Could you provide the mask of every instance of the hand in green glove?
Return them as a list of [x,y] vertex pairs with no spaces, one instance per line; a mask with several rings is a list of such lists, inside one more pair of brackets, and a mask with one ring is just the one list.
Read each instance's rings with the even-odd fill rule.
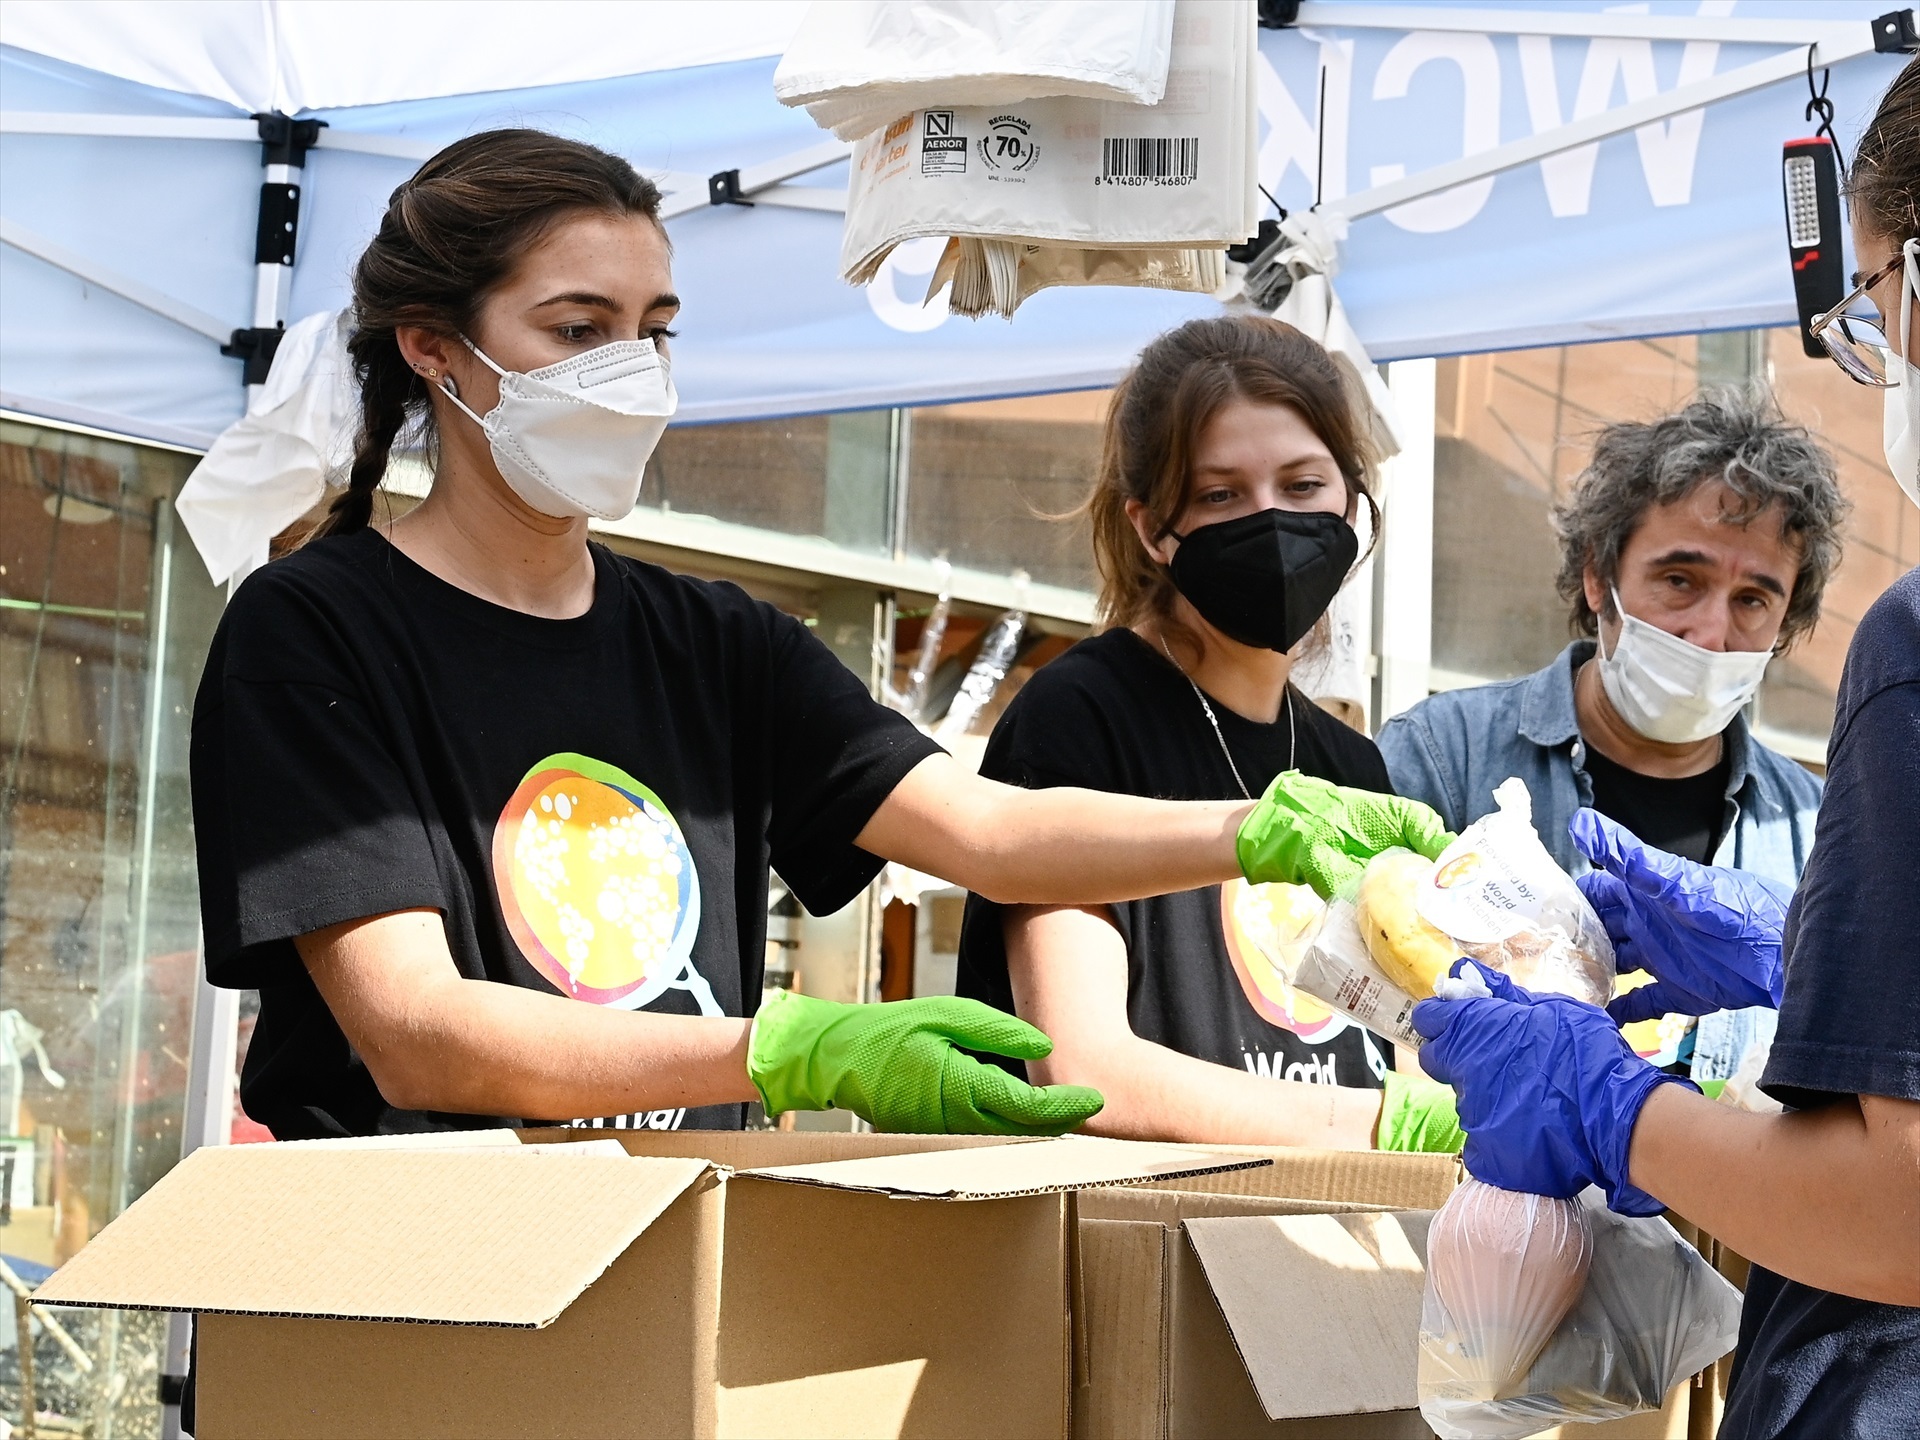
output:
[[977,1001],[947,997],[874,1004],[843,1004],[786,992],[760,1008],[751,1035],[747,1068],[769,1114],[836,1107],[853,1111],[882,1131],[943,1134],[1059,1134],[1075,1128],[1100,1110],[1104,1102],[1098,1091],[1078,1086],[1035,1087],[957,1050],[956,1046],[1024,1060],[1045,1058],[1053,1043],[1037,1028]]
[[1456,1098],[1453,1089],[1430,1080],[1388,1071],[1384,1078],[1384,1095],[1375,1148],[1382,1151],[1460,1153],[1466,1136],[1459,1123]]
[[1436,812],[1418,801],[1344,787],[1293,770],[1278,774],[1238,832],[1237,855],[1245,877],[1252,883],[1278,882],[1308,885],[1327,899],[1349,881],[1357,879],[1369,858],[1390,847],[1401,846],[1435,859],[1453,838]]

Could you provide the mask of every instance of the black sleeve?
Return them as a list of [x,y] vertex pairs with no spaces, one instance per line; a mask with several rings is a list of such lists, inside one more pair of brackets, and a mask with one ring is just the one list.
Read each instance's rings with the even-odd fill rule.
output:
[[879,872],[884,860],[858,848],[854,841],[886,798],[910,771],[943,748],[899,714],[878,703],[846,665],[800,623],[767,607],[773,629],[768,721],[772,740],[769,839],[772,865],[810,913],[831,914],[852,900]]
[[1056,659],[1057,672],[1049,673],[1052,667],[1038,671],[1014,699],[996,725],[983,757],[980,772],[984,777],[1028,789],[1074,787],[1109,792],[1131,793],[1118,761],[1110,732],[1095,697],[1069,676],[1068,668]]
[[[445,908],[446,898],[425,828],[404,770],[385,743],[349,677],[328,661],[326,643],[297,605],[276,604],[273,588],[251,585],[235,598],[216,638],[197,698],[190,745],[190,767],[207,974],[216,985],[256,988],[297,978],[298,956],[282,941],[343,921],[409,908]],[[317,676],[321,684],[245,676],[294,668]],[[275,653],[271,665],[248,664],[264,647]]]
[[1851,1094],[1920,1099],[1920,889],[1914,884],[1920,858],[1920,681],[1883,688],[1854,712],[1834,750],[1812,851],[1788,919],[1786,995],[1762,1086],[1788,1105],[1806,1109]]

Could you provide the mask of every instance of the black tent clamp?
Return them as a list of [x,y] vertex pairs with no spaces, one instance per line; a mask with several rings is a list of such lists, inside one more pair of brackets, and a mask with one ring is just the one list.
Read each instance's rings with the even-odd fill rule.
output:
[[1875,52],[1883,54],[1909,54],[1920,53],[1920,23],[1916,23],[1916,11],[1910,8],[1891,11],[1872,20]]
[[714,206],[733,205],[752,208],[755,203],[745,198],[741,189],[740,170],[736,168],[717,172],[708,178],[709,205]]
[[295,262],[301,189],[299,182],[308,152],[317,143],[324,121],[312,118],[296,119],[278,111],[254,114],[260,139],[265,177],[260,189],[255,254],[257,280],[254,325],[234,330],[220,353],[243,362],[244,383],[249,386],[264,384],[284,330],[285,318],[280,312],[282,281]]

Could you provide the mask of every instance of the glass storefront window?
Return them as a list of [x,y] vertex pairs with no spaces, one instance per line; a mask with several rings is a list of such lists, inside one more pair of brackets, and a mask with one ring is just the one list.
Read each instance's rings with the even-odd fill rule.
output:
[[877,554],[891,551],[890,495],[896,413],[884,410],[786,419],[669,428],[649,463],[641,505],[701,515],[784,534],[820,537],[850,549]]
[[1549,523],[1549,510],[1584,466],[1594,433],[1615,420],[1649,418],[1679,406],[1701,387],[1761,379],[1772,385],[1787,416],[1809,426],[1836,453],[1843,487],[1855,504],[1841,570],[1828,590],[1822,622],[1811,636],[1773,663],[1758,703],[1758,720],[1768,734],[1805,759],[1818,756],[1828,727],[1840,665],[1857,617],[1900,571],[1920,560],[1920,526],[1904,508],[1881,463],[1879,394],[1849,382],[1829,361],[1805,358],[1795,330],[1772,330],[1548,348],[1452,358],[1439,362],[1437,380],[1434,533],[1433,660],[1436,687],[1523,675],[1546,664],[1570,639],[1567,608],[1554,591],[1559,549]]
[[1002,574],[1024,569],[1033,580],[1085,591],[1098,588],[1086,521],[1053,519],[1073,511],[1087,498],[1099,458],[1101,432],[1109,391],[1089,391],[916,409],[910,413],[906,540],[908,554],[926,558],[944,555],[953,565]]
[[[0,1131],[0,1177],[12,1176],[0,1203],[0,1255],[30,1283],[64,1260],[178,1160],[198,941],[198,908],[187,777],[190,705],[222,602],[170,505],[193,462],[190,455],[13,422],[0,422]],[[102,1437],[153,1434],[159,1425],[155,1383],[164,1316],[66,1311],[61,1318],[93,1362],[87,1375],[43,1332],[32,1341],[38,1405]],[[0,1307],[0,1407],[19,1417],[22,1342],[6,1305]],[[44,1032],[45,1066],[32,1053],[32,1031]]]

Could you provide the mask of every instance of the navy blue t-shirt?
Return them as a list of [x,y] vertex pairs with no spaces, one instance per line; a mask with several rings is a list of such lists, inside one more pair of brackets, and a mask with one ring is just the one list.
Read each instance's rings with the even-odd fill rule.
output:
[[[1872,606],[1856,630],[1841,682],[1816,840],[1787,921],[1785,998],[1762,1088],[1788,1106],[1807,1109],[1865,1094],[1920,1101],[1920,827],[1920,568],[1902,577]],[[1751,1273],[1721,1440],[1769,1440],[1790,1436],[1837,1440],[1871,1440],[1920,1432],[1920,1309],[1861,1301],[1793,1282],[1756,1266]]]

